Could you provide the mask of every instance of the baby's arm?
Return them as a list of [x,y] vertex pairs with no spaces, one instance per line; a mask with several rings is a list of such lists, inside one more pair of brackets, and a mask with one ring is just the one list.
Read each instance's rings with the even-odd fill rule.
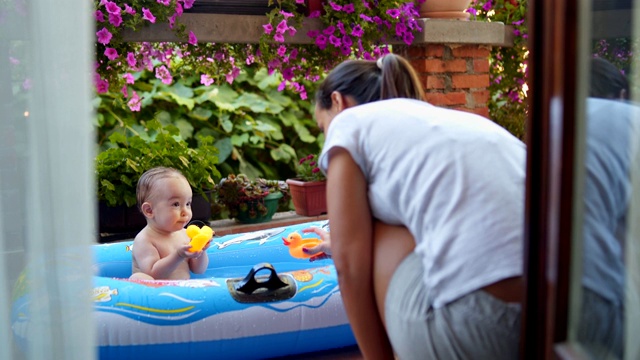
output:
[[139,269],[144,273],[156,279],[170,279],[173,273],[184,260],[180,255],[180,251],[170,253],[167,257],[161,258],[156,246],[146,239],[136,239],[133,248],[133,255],[135,258]]

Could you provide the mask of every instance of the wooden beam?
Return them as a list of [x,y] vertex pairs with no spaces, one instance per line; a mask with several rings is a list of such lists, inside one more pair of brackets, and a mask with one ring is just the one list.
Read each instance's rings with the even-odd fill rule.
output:
[[[414,39],[414,44],[429,43],[467,44],[476,44],[492,46],[513,46],[513,40],[512,27],[496,22],[431,19],[419,19],[423,32]],[[227,43],[258,43],[260,37],[264,31],[262,26],[268,22],[266,16],[250,15],[204,14],[185,14],[177,20],[186,26],[187,31],[193,31],[200,42]],[[181,42],[167,24],[153,24],[135,32],[127,31],[123,33],[125,41],[174,42]],[[307,19],[303,25],[293,37],[287,37],[286,44],[312,44],[313,40],[306,35],[308,31],[321,29],[321,23],[319,19]]]

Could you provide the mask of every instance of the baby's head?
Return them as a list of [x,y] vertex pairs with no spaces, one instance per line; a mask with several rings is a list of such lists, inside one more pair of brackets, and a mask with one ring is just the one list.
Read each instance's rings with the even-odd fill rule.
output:
[[136,187],[137,205],[140,210],[142,204],[152,199],[156,194],[158,190],[157,185],[161,179],[176,177],[181,178],[186,180],[186,177],[177,169],[165,167],[156,167],[146,171],[139,179]]

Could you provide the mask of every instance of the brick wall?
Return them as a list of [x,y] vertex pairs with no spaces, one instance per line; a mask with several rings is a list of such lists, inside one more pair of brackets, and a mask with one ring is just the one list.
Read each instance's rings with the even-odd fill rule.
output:
[[490,94],[488,88],[490,83],[489,76],[489,58],[491,47],[484,45],[421,44],[407,47],[395,48],[395,52],[407,58],[417,71],[423,82],[427,101],[435,105],[466,111],[478,114],[489,118],[489,111],[487,105]]

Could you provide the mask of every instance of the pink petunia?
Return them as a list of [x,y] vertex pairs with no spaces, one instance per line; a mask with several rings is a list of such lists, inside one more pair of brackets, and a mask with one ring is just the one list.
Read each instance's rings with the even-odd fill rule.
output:
[[363,36],[364,32],[362,28],[359,24],[356,24],[353,28],[351,34],[353,36],[355,36],[359,38]]
[[338,11],[342,10],[342,6],[335,3],[331,1],[329,1],[329,3],[333,10]]
[[105,8],[109,14],[120,14],[122,10],[116,3],[111,1],[107,1],[106,3],[105,1]]
[[108,81],[107,81],[103,79],[98,76],[96,80],[95,81],[96,92],[99,94],[102,94],[108,92],[109,85]]
[[286,50],[287,50],[286,46],[282,45],[281,44],[278,48],[277,53],[279,56],[284,57],[285,53],[286,55]]
[[264,26],[263,24],[264,33],[267,34],[271,34],[271,33],[273,30],[273,26],[270,24],[265,24]]
[[233,71],[229,74],[226,74],[226,81],[230,84],[232,84],[235,79],[240,73],[240,68],[236,67],[235,67],[231,70]]
[[133,68],[136,66],[137,62],[136,58],[135,57],[134,53],[130,52],[129,52],[126,59],[129,66]]
[[281,92],[282,91],[286,88],[286,81],[284,80],[278,85],[277,90]]
[[287,20],[283,20],[277,25],[276,30],[276,32],[281,34],[288,30],[289,27],[286,21]]
[[137,93],[137,92],[134,91],[133,94],[127,104],[128,104],[129,107],[131,111],[140,111],[141,105],[141,99]]
[[194,31],[190,31],[188,36],[189,40],[188,39],[189,44],[193,45],[197,45],[198,41],[197,38],[193,32]]
[[187,9],[191,8],[193,5],[195,0],[184,0],[184,8]]
[[201,84],[206,85],[204,86],[209,86],[214,83],[214,81],[209,74],[202,74],[200,80]]
[[109,22],[116,27],[118,27],[122,24],[123,20],[120,14],[109,14]]
[[343,11],[347,13],[348,14],[350,14],[356,11],[355,10],[354,4],[350,3],[343,6]]
[[163,84],[170,85],[172,82],[172,77],[169,71],[164,64],[161,66],[157,67],[155,71],[155,77],[161,80]]
[[132,7],[127,4],[124,4],[125,10],[126,13],[131,15],[135,15],[136,14],[136,10],[132,8]]
[[97,22],[101,23],[105,21],[104,16],[104,15],[101,11],[97,10],[94,13],[94,17]]
[[274,40],[277,42],[281,43],[285,41],[284,36],[280,33],[276,33],[274,36]]
[[133,74],[127,73],[122,76],[126,83],[129,84],[133,84],[135,81]]
[[112,61],[116,59],[119,55],[116,49],[107,47],[105,51],[104,50],[104,55],[110,60]]
[[286,19],[290,18],[294,16],[294,14],[289,12],[283,11],[281,9],[280,14],[283,15],[284,19]]
[[158,3],[159,3],[165,6],[169,6],[170,4],[170,0],[156,0],[157,2]]
[[124,98],[127,98],[128,96],[128,91],[127,86],[123,86],[121,89],[121,93],[123,94]]
[[142,9],[143,15],[143,19],[147,20],[152,23],[155,23],[156,19],[156,18],[149,9],[145,8]]
[[108,44],[110,41],[112,37],[112,34],[105,28],[103,28],[97,32],[96,33],[98,42],[104,45]]
[[319,18],[321,15],[321,11],[319,10],[315,10],[310,13],[309,18]]

